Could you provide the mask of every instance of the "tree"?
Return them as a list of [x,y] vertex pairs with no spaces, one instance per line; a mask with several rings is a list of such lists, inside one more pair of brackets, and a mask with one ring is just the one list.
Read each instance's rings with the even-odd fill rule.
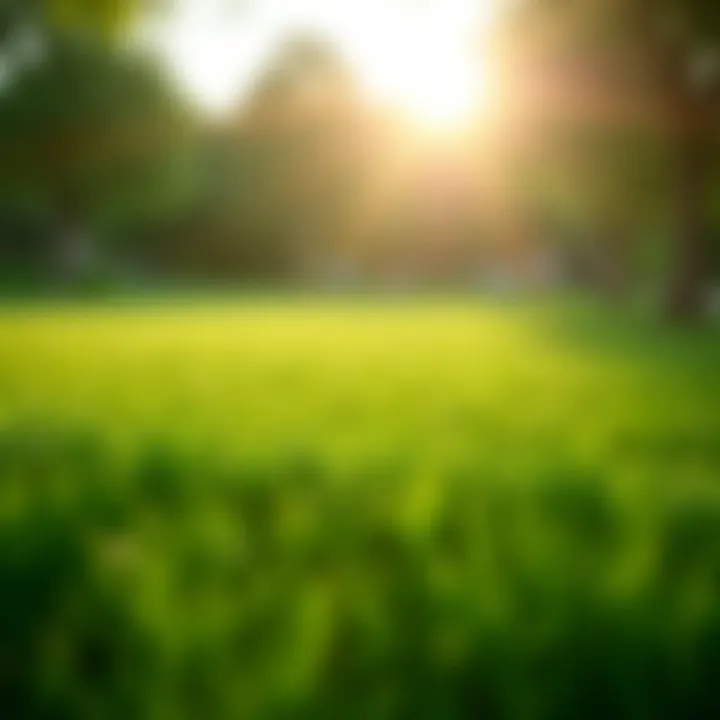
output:
[[140,15],[163,6],[162,0],[73,0],[5,0],[0,7],[0,45],[9,39],[17,29],[32,24],[46,30],[61,30],[87,34],[96,38],[102,37],[108,40],[117,40]]
[[242,109],[231,132],[234,158],[225,192],[228,203],[234,207],[238,226],[237,234],[260,238],[269,252],[297,266],[318,256],[332,255],[344,242],[352,219],[352,204],[357,192],[360,163],[357,132],[363,115],[353,78],[337,49],[322,38],[304,33],[288,37],[263,72]]
[[[542,107],[586,123],[598,123],[654,133],[663,139],[669,161],[674,209],[674,234],[672,270],[668,284],[667,307],[672,316],[685,320],[695,318],[702,312],[710,245],[710,207],[707,192],[714,166],[716,137],[714,127],[720,117],[719,93],[720,87],[720,6],[712,0],[576,0],[527,0],[518,4],[524,32],[517,44],[526,43],[537,54],[522,66],[530,85],[541,86]],[[531,35],[534,42],[527,42],[528,27]]]
[[87,238],[103,219],[118,213],[121,205],[140,193],[155,199],[178,181],[168,165],[175,162],[191,126],[191,117],[154,64],[140,57],[134,57],[92,40],[54,33],[47,47],[50,58],[25,70],[0,96],[0,152],[3,158],[0,181],[5,197],[29,200],[51,218],[52,228],[48,259],[57,267],[87,249]]

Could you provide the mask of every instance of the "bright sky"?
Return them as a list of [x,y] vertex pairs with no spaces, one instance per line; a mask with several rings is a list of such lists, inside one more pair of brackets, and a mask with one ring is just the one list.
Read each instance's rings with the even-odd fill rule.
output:
[[[326,35],[337,44],[355,69],[362,83],[380,100],[392,102],[426,120],[447,121],[458,119],[486,92],[486,68],[476,54],[484,33],[489,33],[497,0],[177,0],[178,8],[161,26],[157,41],[173,70],[195,98],[207,109],[220,112],[235,105],[279,39],[294,29],[316,30]],[[475,59],[471,59],[470,45],[475,44]]]

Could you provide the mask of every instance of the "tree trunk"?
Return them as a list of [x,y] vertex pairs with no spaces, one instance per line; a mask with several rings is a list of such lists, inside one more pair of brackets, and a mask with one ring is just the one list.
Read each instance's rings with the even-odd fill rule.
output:
[[668,315],[674,321],[688,323],[701,319],[705,309],[705,296],[709,255],[709,225],[707,221],[708,205],[707,199],[709,150],[705,145],[702,130],[694,123],[684,123],[677,141],[677,151],[674,188],[675,194],[676,225],[673,229],[674,240],[671,255],[671,267],[666,302]]
[[632,254],[631,239],[631,233],[627,232],[621,223],[608,223],[604,229],[603,245],[602,282],[603,289],[607,297],[612,301],[622,301],[627,299],[631,289],[631,258]]
[[672,207],[674,217],[670,258],[671,265],[665,295],[665,309],[669,318],[678,323],[689,323],[700,320],[704,314],[708,276],[710,215],[709,197],[712,145],[710,141],[717,99],[717,78],[714,71],[697,73],[697,47],[661,33],[646,20],[655,9],[653,0],[645,0],[636,4],[636,12],[631,13],[635,38],[643,56],[644,73],[651,81],[650,104],[655,106],[662,127],[670,144]]

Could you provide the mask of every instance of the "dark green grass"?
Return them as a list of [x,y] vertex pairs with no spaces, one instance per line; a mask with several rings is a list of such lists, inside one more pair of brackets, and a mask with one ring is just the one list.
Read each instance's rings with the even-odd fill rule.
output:
[[720,715],[720,341],[716,332],[666,330],[580,308],[493,307],[465,300],[269,300],[145,306],[15,307],[0,314],[0,712],[10,718],[712,718]]

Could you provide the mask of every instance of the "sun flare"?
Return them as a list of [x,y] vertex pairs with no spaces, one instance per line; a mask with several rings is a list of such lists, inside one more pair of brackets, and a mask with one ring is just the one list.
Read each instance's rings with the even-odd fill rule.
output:
[[164,31],[164,48],[174,71],[200,104],[214,112],[232,108],[262,69],[263,62],[287,33],[298,27],[314,30],[330,39],[351,64],[361,84],[376,101],[389,105],[417,123],[437,128],[452,128],[464,124],[491,102],[491,87],[486,38],[490,35],[499,0],[430,0],[414,3],[373,0],[339,2],[331,0],[275,0],[266,2],[259,14],[228,17],[220,0],[181,0],[179,13]]
[[441,3],[427,3],[422,13],[417,8],[412,16],[381,20],[368,18],[366,22],[356,24],[340,43],[354,59],[360,80],[379,98],[396,107],[417,122],[436,128],[454,128],[467,122],[490,103],[490,85],[489,58],[485,48],[485,38],[490,31],[492,18],[489,12],[480,14],[477,8],[488,7],[471,0],[447,0]]
[[473,61],[455,48],[452,44],[435,46],[422,43],[416,44],[408,43],[399,45],[385,56],[379,53],[359,68],[359,76],[378,98],[397,108],[416,122],[435,127],[458,126],[470,120],[474,113],[481,110],[487,99],[487,78],[481,61]]

